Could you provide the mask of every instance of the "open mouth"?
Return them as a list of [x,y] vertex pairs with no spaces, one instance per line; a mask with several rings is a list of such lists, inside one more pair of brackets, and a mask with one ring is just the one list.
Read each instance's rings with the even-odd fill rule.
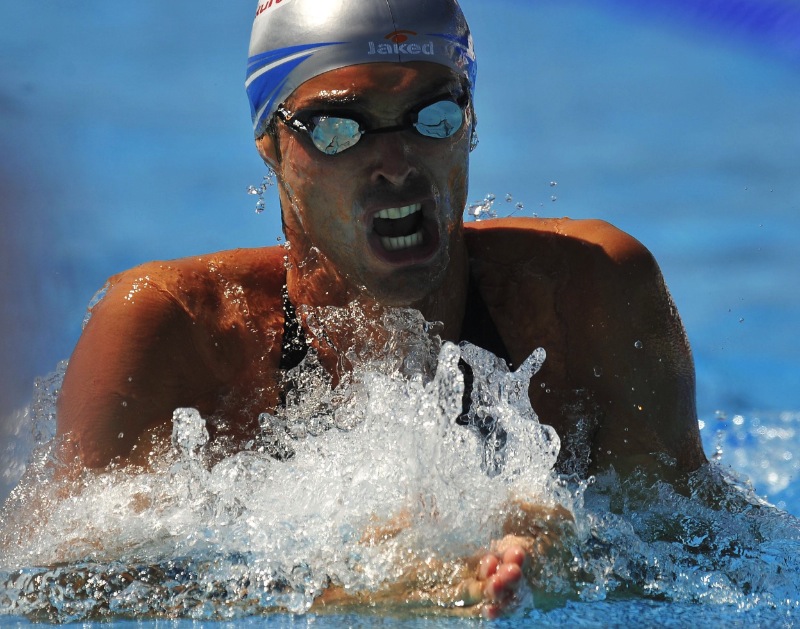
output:
[[373,213],[371,219],[372,227],[369,239],[373,251],[382,261],[395,265],[403,265],[423,263],[432,258],[439,246],[439,230],[437,222],[430,217],[436,212],[434,207],[424,202],[416,202],[400,206],[381,208]]
[[373,216],[373,230],[377,235],[383,248],[387,251],[397,251],[417,247],[423,244],[423,224],[422,203],[417,203],[406,206],[382,209]]

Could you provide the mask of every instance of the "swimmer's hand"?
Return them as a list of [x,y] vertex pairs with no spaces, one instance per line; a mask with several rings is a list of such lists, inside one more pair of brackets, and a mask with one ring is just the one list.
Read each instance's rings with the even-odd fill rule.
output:
[[[471,559],[456,566],[451,562],[424,561],[417,567],[406,572],[403,578],[375,592],[364,591],[350,592],[344,588],[335,586],[328,587],[315,601],[310,611],[318,613],[332,612],[339,613],[344,608],[361,608],[401,615],[433,615],[496,618],[514,606],[518,589],[523,582],[523,570],[528,560],[528,555],[522,546],[504,538],[498,542],[497,551],[486,553],[479,559]],[[439,582],[445,574],[453,579],[443,583]]]
[[[574,522],[570,512],[560,506],[546,507],[516,500],[507,506],[503,530],[504,536],[490,544],[489,550],[471,557],[455,561],[444,561],[429,557],[408,568],[400,579],[375,592],[353,592],[332,585],[315,602],[311,612],[340,612],[342,608],[365,607],[384,610],[389,613],[497,618],[513,610],[520,601],[523,587],[532,590],[538,603],[541,594],[546,596],[548,583],[542,577],[543,572],[552,572],[551,562],[564,552],[564,538],[571,534]],[[392,539],[402,530],[411,525],[410,514],[404,511],[384,526],[370,527],[362,541],[372,545]]]
[[554,566],[561,564],[559,555],[564,555],[566,551],[564,542],[574,531],[574,520],[570,512],[560,505],[549,507],[523,501],[515,501],[508,505],[503,529],[504,537],[491,543],[491,550],[480,558],[473,579],[467,579],[461,585],[461,604],[465,609],[474,608],[476,613],[488,618],[496,618],[513,609],[518,602],[519,589],[524,583],[530,588],[536,600],[554,593],[547,592],[549,583],[541,577],[544,571],[551,573]]

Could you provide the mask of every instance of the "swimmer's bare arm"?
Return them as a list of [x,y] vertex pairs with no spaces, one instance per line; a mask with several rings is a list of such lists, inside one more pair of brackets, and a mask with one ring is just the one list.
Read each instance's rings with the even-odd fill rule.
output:
[[[663,472],[690,472],[705,462],[697,421],[694,366],[690,346],[682,323],[654,257],[640,242],[608,225],[602,231],[606,258],[597,275],[597,299],[604,312],[595,311],[595,328],[585,342],[599,362],[595,365],[582,365],[584,381],[593,382],[597,402],[602,406],[602,423],[595,436],[593,454],[595,467],[602,468],[612,465],[621,473],[641,464],[651,468],[655,465]],[[660,464],[671,460],[667,467]]]
[[[603,221],[558,219],[506,219],[469,225],[470,254],[480,272],[481,289],[516,365],[538,346],[546,348],[547,360],[531,386],[532,403],[542,422],[555,426],[564,443],[589,439],[592,473],[612,465],[619,471],[628,471],[639,465],[657,464],[660,453],[675,459],[679,471],[694,470],[705,461],[697,426],[693,361],[685,332],[652,254],[635,239]],[[588,416],[599,421],[586,435],[575,437],[580,420]]]
[[[95,468],[105,466],[115,458],[127,459],[139,440],[148,431],[169,424],[174,409],[181,406],[197,406],[221,384],[214,372],[206,367],[207,359],[203,352],[204,332],[172,295],[146,279],[148,269],[144,267],[118,276],[104,298],[96,305],[70,360],[57,406],[58,435],[68,435],[67,458],[78,456],[83,466]],[[134,459],[138,454],[146,456],[147,452],[133,452]]]

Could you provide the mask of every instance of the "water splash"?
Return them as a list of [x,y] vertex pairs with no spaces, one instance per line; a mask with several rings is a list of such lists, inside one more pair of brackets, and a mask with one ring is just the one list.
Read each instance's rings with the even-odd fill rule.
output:
[[276,178],[275,172],[271,169],[269,169],[267,174],[263,176],[261,184],[257,186],[249,185],[246,192],[250,195],[257,196],[257,199],[255,207],[255,212],[259,214],[263,213],[266,208],[266,203],[264,199],[264,196],[267,190],[275,184]]
[[[466,212],[469,217],[476,221],[481,221],[496,218],[498,217],[498,212],[495,207],[496,197],[493,193],[489,193],[480,201],[471,203],[467,208]],[[524,203],[520,201],[514,202],[514,196],[510,193],[506,193],[504,198],[506,203],[510,204],[514,204],[512,210],[503,216],[508,217],[513,216],[521,212],[525,209]],[[532,213],[533,218],[538,214]]]
[[475,221],[479,221],[498,217],[494,206],[496,196],[490,192],[480,201],[471,203],[467,208],[467,212]]
[[104,286],[96,292],[89,302],[82,324],[82,329],[85,329],[91,317],[94,308],[105,296],[111,284],[107,281]]
[[[546,358],[539,350],[514,372],[490,353],[476,347],[440,342],[433,329],[411,310],[385,313],[389,333],[363,345],[342,348],[354,370],[335,387],[310,354],[288,377],[293,385],[284,411],[262,415],[262,433],[250,449],[221,459],[212,457],[204,418],[192,408],[175,411],[171,448],[145,472],[134,474],[121,468],[57,481],[52,421],[60,374],[48,380],[34,409],[37,444],[23,480],[3,509],[0,548],[0,613],[58,622],[129,618],[185,618],[217,620],[259,615],[272,610],[307,611],[316,597],[332,584],[354,591],[373,591],[434,559],[454,573],[463,558],[498,538],[513,501],[523,498],[547,505],[563,504],[575,517],[574,531],[563,540],[564,553],[548,561],[537,583],[558,601],[552,616],[525,605],[516,614],[540,619],[580,618],[581,606],[636,598],[645,609],[655,601],[697,605],[700,609],[797,610],[800,581],[800,529],[796,520],[759,499],[745,479],[718,465],[708,465],[681,488],[641,475],[622,481],[611,472],[590,480],[559,476],[553,471],[559,448],[558,436],[538,419],[525,393]],[[454,421],[462,409],[464,386],[461,359],[473,369],[471,417],[491,417],[508,436],[487,475],[487,437]],[[351,308],[308,312],[310,324],[341,332],[359,329],[361,312]],[[277,440],[286,448],[282,457],[272,456]],[[526,599],[542,606],[542,596]]]

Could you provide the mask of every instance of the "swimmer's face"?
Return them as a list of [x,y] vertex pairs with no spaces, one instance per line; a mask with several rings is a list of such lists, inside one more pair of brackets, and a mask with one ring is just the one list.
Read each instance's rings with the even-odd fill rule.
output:
[[[306,133],[289,128],[285,123],[274,121],[274,130],[258,139],[259,152],[278,174],[285,231],[293,252],[304,256],[313,246],[352,288],[363,290],[388,305],[411,305],[440,286],[449,261],[461,245],[462,213],[466,203],[469,145],[472,123],[471,105],[464,106],[464,122],[454,134],[443,138],[424,137],[412,129],[363,135],[356,144],[335,155],[327,155],[318,149]],[[407,64],[373,63],[333,70],[303,83],[284,104],[286,112],[305,120],[309,114],[359,118],[367,130],[402,125],[413,110],[440,98],[465,104],[468,98],[461,80],[449,69],[437,64],[420,62]]]

